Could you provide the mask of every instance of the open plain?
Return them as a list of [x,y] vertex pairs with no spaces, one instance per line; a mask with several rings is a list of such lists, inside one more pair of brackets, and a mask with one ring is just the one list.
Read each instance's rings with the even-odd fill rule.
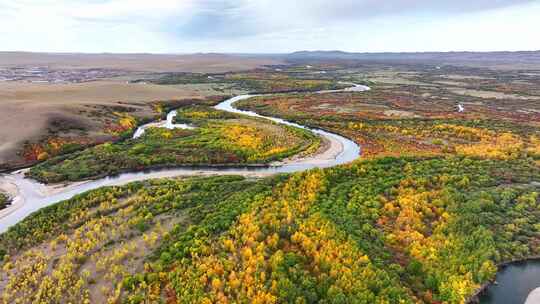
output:
[[58,138],[85,146],[113,139],[115,135],[106,130],[118,119],[112,112],[128,112],[137,119],[144,120],[152,119],[157,115],[152,106],[159,102],[164,103],[183,100],[198,100],[213,96],[230,94],[235,91],[215,90],[213,86],[205,84],[201,85],[160,86],[146,83],[129,83],[132,80],[165,72],[222,72],[244,70],[281,62],[277,60],[258,57],[245,57],[229,55],[205,55],[95,54],[46,54],[11,52],[0,52],[0,81],[0,116],[2,120],[0,131],[0,169],[10,169],[35,163],[37,155],[33,155],[30,146]]

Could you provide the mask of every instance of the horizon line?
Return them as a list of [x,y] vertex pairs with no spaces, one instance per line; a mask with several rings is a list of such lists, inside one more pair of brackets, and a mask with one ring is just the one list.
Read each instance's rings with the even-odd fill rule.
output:
[[37,51],[15,50],[10,50],[4,51],[0,50],[0,54],[13,53],[45,54],[62,55],[288,55],[298,53],[332,53],[355,54],[445,54],[468,53],[484,54],[495,53],[531,53],[540,52],[540,48],[536,50],[499,50],[481,51],[465,50],[443,51],[354,51],[332,50],[300,50],[288,52],[215,52],[211,51],[207,52],[105,52],[64,51]]

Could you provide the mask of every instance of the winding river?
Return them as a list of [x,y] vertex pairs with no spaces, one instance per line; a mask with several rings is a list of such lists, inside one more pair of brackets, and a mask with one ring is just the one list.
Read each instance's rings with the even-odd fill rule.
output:
[[[148,179],[184,176],[230,174],[248,176],[264,176],[279,173],[291,173],[316,168],[325,168],[351,162],[360,156],[360,147],[352,141],[339,135],[319,129],[310,128],[278,118],[263,116],[251,111],[243,111],[234,107],[235,102],[260,95],[241,95],[226,100],[218,104],[215,108],[224,111],[267,119],[277,123],[306,129],[324,138],[329,144],[329,148],[318,154],[286,161],[274,163],[267,167],[251,167],[243,166],[222,168],[198,167],[185,167],[173,169],[152,170],[130,173],[125,173],[94,180],[55,186],[45,185],[34,180],[23,177],[25,170],[21,170],[8,174],[0,175],[0,186],[11,189],[15,197],[11,206],[0,211],[0,234],[32,213],[42,208],[90,190],[105,186],[122,185],[130,182]],[[540,303],[540,288],[529,294],[535,287],[540,286],[540,262],[532,261],[521,264],[511,265],[499,272],[497,278],[499,284],[491,286],[481,298],[481,303],[498,304],[523,303],[527,298],[527,304]],[[179,128],[194,128],[188,125],[172,123],[177,111],[170,111],[164,121],[153,122],[139,127],[134,134],[135,139],[143,135],[145,130],[150,127]],[[342,90],[320,91],[323,93],[345,91],[350,92],[359,92],[369,90],[367,86],[352,84],[352,87]]]
[[[230,174],[249,176],[264,176],[279,173],[291,173],[316,168],[325,168],[351,162],[360,156],[360,147],[352,141],[342,136],[322,130],[310,128],[278,118],[263,116],[253,112],[240,110],[232,106],[235,102],[260,95],[241,95],[226,100],[218,104],[215,108],[224,111],[267,119],[277,123],[296,127],[308,130],[324,138],[328,143],[329,148],[324,152],[301,158],[294,158],[290,161],[276,162],[267,167],[253,167],[243,166],[222,168],[210,167],[184,167],[173,169],[151,170],[116,175],[99,179],[63,185],[44,185],[34,180],[23,177],[25,170],[21,170],[0,176],[0,184],[16,190],[13,194],[14,198],[12,205],[0,211],[0,234],[32,213],[42,208],[90,190],[105,186],[122,185],[130,182],[148,179],[180,176]],[[188,125],[173,124],[173,119],[177,111],[171,111],[167,116],[167,121],[155,122],[141,126],[134,134],[135,138],[141,136],[147,127],[186,128],[192,128]],[[329,91],[321,91],[320,93],[343,91],[352,92],[359,92],[369,90],[367,86],[352,84],[352,87],[343,90]]]

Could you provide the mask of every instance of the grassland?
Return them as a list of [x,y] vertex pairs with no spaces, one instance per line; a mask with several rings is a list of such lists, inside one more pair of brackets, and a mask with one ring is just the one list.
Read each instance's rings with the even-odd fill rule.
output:
[[[44,83],[25,81],[4,81],[0,76],[0,116],[3,124],[0,130],[0,170],[5,171],[34,164],[39,160],[28,156],[27,148],[32,145],[46,146],[49,139],[59,139],[84,147],[107,141],[115,141],[114,137],[106,131],[108,126],[115,118],[107,114],[111,108],[124,108],[139,119],[154,119],[152,105],[156,102],[163,102],[173,100],[198,99],[203,100],[214,95],[227,95],[232,92],[223,92],[223,88],[215,85],[202,85],[160,86],[149,84],[130,85],[129,81],[157,73],[181,71],[186,72],[221,73],[231,71],[249,70],[268,64],[280,64],[280,60],[259,57],[218,55],[162,55],[140,54],[53,54],[10,52],[0,52],[0,69],[17,69],[23,71],[27,69],[44,68],[53,73],[75,73],[84,78],[82,70],[92,73],[97,70],[113,70],[116,77],[84,82],[71,82],[69,78],[60,82]],[[38,79],[36,81],[48,81],[52,79]]]
[[281,64],[282,60],[260,56],[239,56],[223,54],[109,54],[45,53],[16,52],[0,52],[0,67],[22,67],[26,66],[33,67],[46,66],[55,70],[76,69],[93,69],[98,68],[122,70],[128,72],[146,73],[177,72],[196,72],[201,73],[239,71],[249,70],[271,64]]
[[[127,115],[135,119],[137,123],[155,118],[157,114],[154,108],[156,104],[169,104],[181,101],[203,102],[217,96],[227,96],[249,92],[315,91],[342,88],[346,86],[331,79],[293,75],[267,70],[256,70],[251,72],[205,73],[167,73],[152,71],[135,72],[125,71],[126,75],[110,80],[106,79],[92,82],[51,84],[18,82],[0,82],[0,101],[2,105],[0,116],[5,117],[4,126],[0,131],[0,170],[7,170],[31,165],[50,157],[106,142],[115,142],[122,138],[113,129],[118,129],[119,121]],[[66,149],[55,147],[59,145],[67,145]],[[30,122],[21,126],[20,121]]]
[[[99,81],[90,83],[74,84],[53,84],[0,83],[0,101],[3,105],[0,109],[4,124],[0,132],[0,169],[8,169],[33,164],[38,161],[36,151],[46,149],[50,140],[79,145],[85,147],[105,142],[113,142],[121,138],[115,130],[119,127],[119,122],[126,114],[140,122],[154,119],[160,114],[155,111],[156,104],[205,102],[215,95],[224,96],[223,92],[215,91],[210,88],[204,91],[200,88],[159,86],[155,85],[127,84],[123,81]],[[48,154],[56,154],[54,149],[49,149]]]

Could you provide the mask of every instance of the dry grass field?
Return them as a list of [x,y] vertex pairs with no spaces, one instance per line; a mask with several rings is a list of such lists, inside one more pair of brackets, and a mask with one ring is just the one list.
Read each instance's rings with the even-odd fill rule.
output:
[[[162,86],[142,83],[130,85],[129,80],[148,74],[168,71],[193,72],[219,72],[245,70],[279,62],[264,58],[214,54],[202,55],[96,54],[48,54],[9,52],[0,52],[0,69],[21,69],[16,72],[23,76],[36,67],[43,68],[49,71],[74,71],[85,74],[87,69],[103,69],[112,71],[120,76],[79,83],[48,83],[25,81],[0,81],[0,116],[2,120],[0,131],[0,169],[8,169],[32,163],[24,154],[25,145],[44,141],[48,136],[75,139],[89,143],[110,139],[110,134],[104,131],[108,126],[115,123],[112,113],[125,112],[138,119],[147,119],[156,114],[151,107],[157,101],[193,99],[202,99],[216,95],[224,95],[222,91],[215,91],[212,85],[188,85]],[[108,112],[109,116],[103,113]]]
[[61,69],[105,68],[132,71],[159,72],[221,72],[247,70],[262,66],[263,65],[280,64],[281,61],[265,57],[216,54],[191,54],[187,55],[161,54],[80,54],[58,53],[37,53],[15,52],[0,52],[0,67],[15,66],[47,66],[50,68]]
[[[100,81],[77,84],[52,84],[19,83],[8,82],[0,83],[0,117],[2,117],[2,128],[0,128],[0,163],[5,164],[9,167],[20,165],[24,160],[21,154],[21,149],[25,142],[36,142],[53,133],[62,137],[78,137],[83,136],[98,140],[107,136],[103,132],[108,121],[93,116],[91,112],[103,110],[107,108],[126,109],[121,112],[129,112],[137,118],[149,118],[153,115],[150,103],[155,101],[200,98],[204,98],[197,91],[186,88],[136,84],[114,81]],[[56,124],[62,130],[53,130]]]

